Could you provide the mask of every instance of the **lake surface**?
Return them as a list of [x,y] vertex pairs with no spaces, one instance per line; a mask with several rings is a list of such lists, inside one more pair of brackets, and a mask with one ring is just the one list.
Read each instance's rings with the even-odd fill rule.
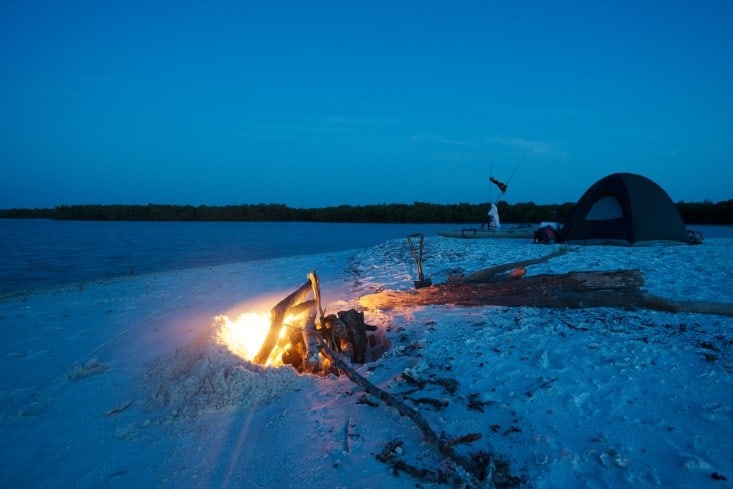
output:
[[133,222],[63,221],[36,219],[0,219],[0,293],[14,292],[72,282],[136,274],[271,258],[364,248],[392,239],[404,237],[413,233],[423,233],[427,236],[446,228],[446,224],[372,224],[285,222]]
[[[272,258],[365,248],[391,239],[404,238],[411,233],[422,233],[426,236],[435,236],[439,230],[467,228],[470,224],[376,224],[285,222],[131,222],[63,221],[36,219],[0,219],[0,293],[16,292],[66,283],[169,270]],[[719,237],[733,237],[733,226],[689,226],[703,232],[706,238]]]

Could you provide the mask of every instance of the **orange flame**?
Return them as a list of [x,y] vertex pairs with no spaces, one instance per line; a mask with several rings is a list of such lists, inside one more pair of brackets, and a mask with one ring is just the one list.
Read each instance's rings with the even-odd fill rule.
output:
[[[227,347],[231,353],[247,361],[252,361],[260,350],[271,327],[270,316],[269,312],[246,312],[241,314],[233,321],[226,315],[217,316],[215,320],[218,326],[216,337],[218,343]],[[292,346],[289,342],[283,340],[286,336],[290,323],[296,319],[293,315],[286,315],[278,335],[277,342],[264,365],[278,367],[283,365],[282,354]]]
[[[270,328],[270,317],[268,313],[247,312],[240,314],[233,322],[227,315],[217,316],[216,320],[219,325],[217,333],[217,341],[228,348],[230,352],[245,360],[251,361],[258,353]],[[282,364],[274,360],[272,356],[268,360],[267,364],[276,366]],[[285,333],[281,330],[281,336]]]

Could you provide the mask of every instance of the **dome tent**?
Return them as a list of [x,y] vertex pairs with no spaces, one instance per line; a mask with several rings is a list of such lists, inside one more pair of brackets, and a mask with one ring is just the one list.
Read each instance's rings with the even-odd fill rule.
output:
[[584,244],[622,244],[631,245],[643,242],[663,240],[670,241],[688,242],[688,235],[686,227],[677,207],[665,191],[653,181],[643,176],[630,173],[614,173],[599,180],[585,192],[567,217],[559,233],[558,242]]

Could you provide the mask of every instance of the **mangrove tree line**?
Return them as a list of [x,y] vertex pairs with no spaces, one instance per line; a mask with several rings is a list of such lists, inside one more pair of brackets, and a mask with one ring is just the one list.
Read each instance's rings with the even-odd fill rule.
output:
[[[0,209],[0,218],[40,218],[64,220],[131,220],[154,221],[302,221],[325,222],[398,223],[478,223],[483,222],[489,203],[436,204],[416,202],[412,204],[381,204],[356,206],[346,205],[318,208],[294,208],[281,204],[251,204],[216,206],[169,205],[163,204],[131,205],[100,205],[96,204],[60,205],[50,209]],[[537,223],[543,221],[561,221],[573,209],[574,203],[541,205],[530,202],[511,204],[500,200],[498,205],[502,221],[514,223]],[[705,224],[733,224],[733,199],[716,203],[711,202],[691,203],[680,202],[676,204],[686,223]]]

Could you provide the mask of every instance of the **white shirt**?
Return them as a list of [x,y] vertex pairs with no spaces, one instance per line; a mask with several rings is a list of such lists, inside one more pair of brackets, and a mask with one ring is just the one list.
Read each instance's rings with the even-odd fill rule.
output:
[[500,229],[500,222],[498,210],[497,206],[493,203],[491,203],[491,206],[488,212],[489,219],[491,228]]

